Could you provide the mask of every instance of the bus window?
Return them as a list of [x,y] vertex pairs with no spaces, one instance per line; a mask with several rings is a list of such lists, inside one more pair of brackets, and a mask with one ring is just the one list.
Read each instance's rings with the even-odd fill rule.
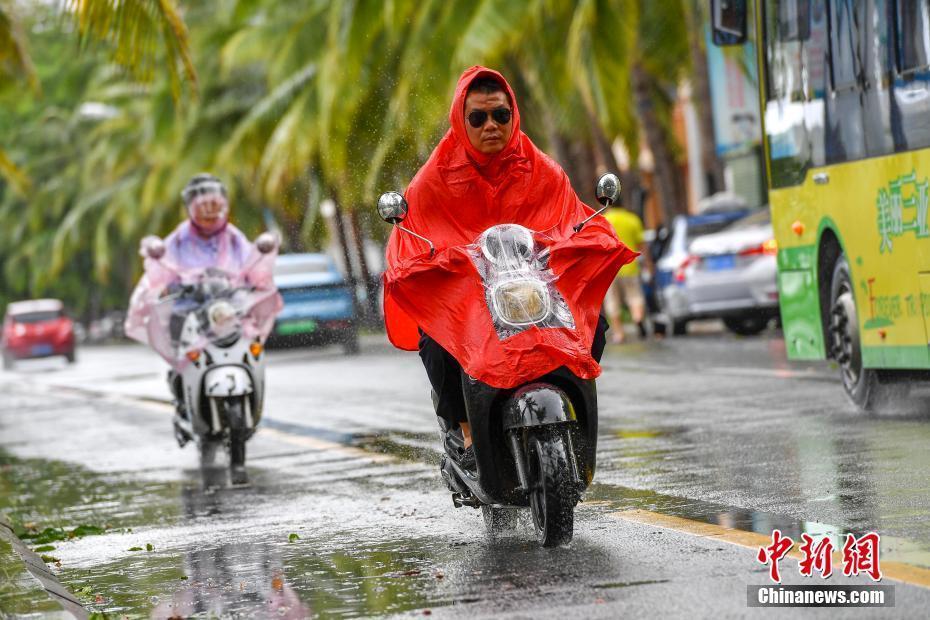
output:
[[745,42],[747,37],[747,0],[712,0],[711,12],[713,29],[713,38],[714,44],[720,46],[739,45]]
[[930,146],[930,66],[930,8],[927,0],[896,0],[895,23],[897,38],[896,51],[898,74],[894,82],[894,96],[892,100],[894,128],[898,150],[909,150]]
[[898,43],[898,65],[900,73],[905,74],[926,69],[930,63],[930,18],[928,14],[928,0],[897,0],[897,23],[899,36]]
[[826,112],[826,163],[837,163],[865,157],[865,149],[859,75],[861,71],[857,50],[859,41],[859,27],[855,12],[857,0],[831,0],[829,25],[830,57],[832,96],[828,101]]
[[824,96],[828,74],[825,63],[827,38],[824,0],[766,0],[763,5],[763,17],[767,86],[767,93],[764,112],[769,151],[771,184],[775,188],[800,184],[804,180],[808,167],[824,163]]
[[862,65],[862,98],[866,155],[873,156],[889,154],[894,152],[895,146],[892,118],[892,100],[890,76],[894,65],[894,50],[890,14],[895,0],[868,0],[857,4],[858,20],[862,37],[860,45]]
[[828,40],[827,9],[825,0],[811,0],[810,5],[810,35],[805,45],[802,61],[808,82],[807,89],[805,119],[810,147],[810,159],[813,166],[822,166],[826,163],[825,138],[826,99],[829,92]]
[[809,0],[783,1],[778,3],[778,39],[783,42],[794,41],[807,41],[810,37],[810,5]]

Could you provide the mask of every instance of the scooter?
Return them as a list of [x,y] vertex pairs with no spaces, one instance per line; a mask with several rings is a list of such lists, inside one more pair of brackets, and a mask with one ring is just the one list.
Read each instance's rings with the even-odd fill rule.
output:
[[[245,465],[246,443],[254,433],[262,417],[265,387],[265,358],[263,342],[267,331],[256,325],[267,324],[276,312],[277,292],[273,285],[259,290],[248,284],[248,273],[230,273],[214,268],[186,274],[161,260],[166,249],[159,238],[146,238],[143,249],[147,257],[146,272],[157,269],[164,281],[164,274],[173,274],[172,282],[151,305],[147,318],[148,343],[165,357],[173,367],[169,375],[169,386],[175,395],[174,434],[181,448],[193,439],[199,450],[201,468],[213,465],[219,447],[224,446],[229,454],[230,481],[235,485],[247,484],[248,477]],[[255,243],[261,255],[256,262],[273,262],[277,243],[272,235],[262,235]]]
[[[474,449],[476,465],[474,472],[446,454],[441,459],[440,470],[456,507],[481,508],[488,531],[493,535],[515,526],[519,508],[529,507],[539,543],[548,548],[569,542],[573,536],[574,509],[593,478],[596,462],[598,415],[595,381],[579,378],[563,367],[513,389],[498,389],[463,374],[462,387]],[[488,308],[499,335],[531,326],[563,326],[572,318],[547,274],[547,250],[536,247],[531,231],[514,223],[490,228],[479,237],[473,259],[487,291]],[[404,197],[395,191],[382,194],[377,205],[380,216],[388,223],[428,243],[433,255],[435,246],[427,239],[401,226],[409,210]],[[576,232],[619,198],[620,184],[615,174],[605,174],[598,180],[596,195],[603,208],[573,227]],[[445,445],[461,443],[461,435],[440,423]]]

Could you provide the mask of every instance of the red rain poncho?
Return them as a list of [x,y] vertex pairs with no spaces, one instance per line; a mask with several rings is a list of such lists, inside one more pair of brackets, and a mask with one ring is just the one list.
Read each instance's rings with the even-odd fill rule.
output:
[[[401,350],[417,350],[419,327],[449,352],[469,375],[496,388],[511,388],[564,366],[583,379],[598,377],[600,368],[590,351],[603,297],[620,267],[638,255],[619,241],[610,223],[598,215],[577,233],[571,228],[593,212],[577,198],[564,171],[520,130],[520,117],[513,91],[498,72],[478,66],[466,70],[459,79],[449,117],[451,127],[409,185],[405,196],[410,208],[404,226],[430,239],[437,247],[433,258],[422,241],[398,229],[393,230],[387,248],[387,269],[383,277],[385,322],[390,341]],[[574,316],[575,328],[529,328],[502,341],[496,333],[486,300],[482,280],[467,250],[488,227],[509,222],[543,234],[536,236],[550,247],[549,266],[557,278],[555,285]],[[464,125],[464,106],[468,85],[478,76],[494,77],[505,87],[513,107],[513,135],[502,152],[488,157],[471,146]]]

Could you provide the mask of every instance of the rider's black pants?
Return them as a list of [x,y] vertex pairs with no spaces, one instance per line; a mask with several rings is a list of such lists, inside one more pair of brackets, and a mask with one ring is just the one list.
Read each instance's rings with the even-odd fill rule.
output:
[[[447,429],[456,428],[459,423],[467,420],[461,382],[462,369],[453,356],[434,340],[421,331],[418,347],[420,356],[435,394],[434,402],[437,415],[445,421]],[[592,355],[596,361],[600,362],[606,343],[606,332],[609,325],[602,314],[599,318],[592,344]]]

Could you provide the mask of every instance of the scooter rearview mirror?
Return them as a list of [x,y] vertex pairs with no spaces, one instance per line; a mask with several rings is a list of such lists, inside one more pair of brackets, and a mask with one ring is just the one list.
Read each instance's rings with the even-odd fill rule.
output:
[[599,177],[596,188],[596,196],[599,203],[606,207],[618,201],[620,193],[620,182],[618,176],[612,173],[607,173]]
[[273,233],[269,232],[264,232],[256,238],[255,244],[257,249],[264,254],[268,254],[277,248],[279,244],[277,236]]
[[618,176],[612,173],[606,173],[599,178],[596,187],[595,194],[598,201],[602,206],[601,208],[574,227],[575,232],[580,231],[587,222],[604,212],[608,207],[617,202],[620,196],[621,185]]
[[380,216],[384,221],[409,234],[423,241],[429,245],[431,258],[435,253],[435,246],[430,240],[400,225],[408,215],[408,205],[403,195],[398,192],[390,191],[382,194],[379,198],[377,207]]
[[140,242],[140,249],[139,254],[144,258],[151,258],[155,260],[161,259],[164,255],[166,251],[166,247],[162,239],[154,235],[150,235],[143,238]]
[[394,191],[390,191],[382,194],[379,198],[377,207],[379,214],[384,221],[390,224],[395,225],[401,223],[406,217],[408,212],[408,208],[405,198],[399,193]]

